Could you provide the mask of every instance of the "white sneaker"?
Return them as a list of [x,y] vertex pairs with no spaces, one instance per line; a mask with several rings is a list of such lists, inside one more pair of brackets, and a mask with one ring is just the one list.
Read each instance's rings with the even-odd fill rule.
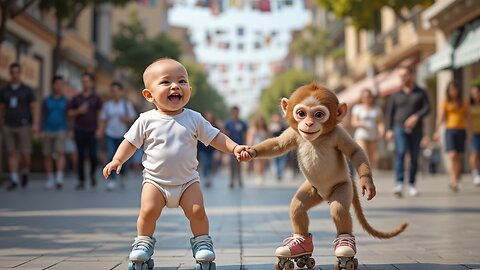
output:
[[419,195],[419,193],[417,189],[413,186],[409,186],[409,190],[408,191],[410,196],[415,197]]
[[55,182],[53,178],[49,178],[51,179],[48,179],[45,185],[45,188],[50,190],[51,188],[52,190],[55,184]]
[[473,184],[476,186],[480,186],[480,176],[478,175],[476,176],[475,176],[473,180]]
[[393,190],[394,195],[399,196],[397,197],[401,197],[403,192],[403,183],[397,183],[394,189]]
[[107,190],[108,190],[110,191],[115,189],[116,185],[116,181],[114,181],[110,180],[109,182],[108,180],[107,186]]

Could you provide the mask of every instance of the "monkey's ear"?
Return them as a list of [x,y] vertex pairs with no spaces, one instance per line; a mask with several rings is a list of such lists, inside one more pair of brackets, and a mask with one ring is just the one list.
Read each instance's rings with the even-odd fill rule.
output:
[[346,103],[341,103],[338,105],[337,114],[337,121],[339,122],[346,116],[348,109]]
[[280,106],[281,104],[281,108],[284,114],[285,117],[287,114],[287,109],[289,101],[287,98],[282,98],[281,102]]

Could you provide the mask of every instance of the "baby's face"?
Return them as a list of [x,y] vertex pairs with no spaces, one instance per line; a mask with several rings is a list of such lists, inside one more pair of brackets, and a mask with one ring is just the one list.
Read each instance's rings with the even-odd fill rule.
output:
[[188,75],[186,69],[178,62],[169,59],[165,59],[155,63],[148,67],[144,74],[145,88],[142,93],[148,101],[154,103],[159,111],[171,115],[180,113],[189,100],[191,95],[191,88],[188,81]]

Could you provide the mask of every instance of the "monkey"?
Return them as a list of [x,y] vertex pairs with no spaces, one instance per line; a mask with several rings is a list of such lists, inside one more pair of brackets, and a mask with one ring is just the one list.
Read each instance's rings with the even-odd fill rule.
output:
[[358,174],[361,194],[370,200],[376,195],[376,191],[369,162],[364,151],[339,124],[347,113],[347,104],[339,102],[337,96],[327,88],[316,83],[311,83],[297,88],[291,95],[289,99],[283,97],[280,106],[290,127],[277,137],[267,139],[242,151],[240,161],[248,161],[253,158],[270,158],[279,156],[297,147],[298,165],[305,178],[304,183],[299,187],[290,204],[290,216],[293,232],[275,252],[279,260],[276,264],[276,269],[293,269],[293,263],[288,259],[304,256],[302,265],[313,266],[309,260],[313,249],[312,236],[308,231],[309,223],[308,210],[324,201],[329,203],[331,216],[336,226],[337,236],[334,242],[338,264],[336,268],[354,269],[353,262],[357,267],[358,261],[353,258],[356,253],[356,247],[350,210],[352,204],[360,224],[367,233],[376,238],[385,239],[396,236],[405,230],[409,223],[403,223],[394,230],[387,232],[382,232],[375,229],[367,222],[362,210],[355,182],[349,171],[346,158],[350,160],[351,164]]

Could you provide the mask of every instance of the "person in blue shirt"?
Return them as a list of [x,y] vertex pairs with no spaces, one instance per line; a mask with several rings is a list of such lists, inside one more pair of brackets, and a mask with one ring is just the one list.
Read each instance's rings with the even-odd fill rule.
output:
[[[50,189],[55,188],[60,189],[63,184],[63,173],[65,162],[64,150],[67,127],[67,116],[68,102],[67,98],[63,95],[64,81],[63,77],[58,75],[53,77],[52,82],[52,93],[43,100],[41,118],[41,131],[40,136],[42,140],[42,153],[44,157],[44,164],[47,175],[47,181],[44,188]],[[54,169],[53,158],[55,154],[56,160],[55,165],[56,173],[54,173]]]
[[[239,118],[239,108],[235,105],[231,110],[231,119],[226,122],[225,127],[225,133],[234,141],[241,145],[244,145],[246,141],[246,134],[248,129],[248,125],[244,121]],[[230,188],[234,187],[236,180],[238,183],[239,187],[242,187],[241,164],[237,161],[235,157],[230,159]]]

